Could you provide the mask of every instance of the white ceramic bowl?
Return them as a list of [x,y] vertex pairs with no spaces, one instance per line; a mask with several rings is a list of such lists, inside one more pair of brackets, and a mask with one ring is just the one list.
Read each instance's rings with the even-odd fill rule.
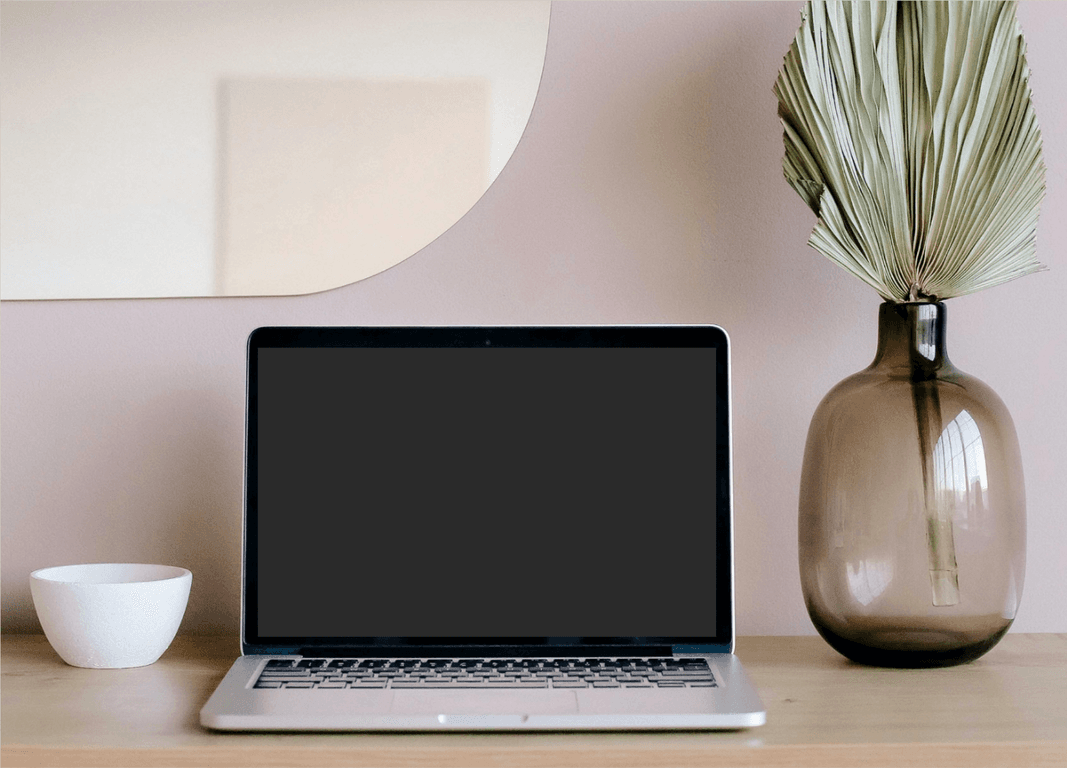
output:
[[95,668],[123,668],[144,666],[155,662],[169,646],[177,631],[186,607],[192,579],[191,572],[183,568],[161,565],[100,563],[52,567],[33,571],[30,576],[32,598],[46,637],[62,659],[72,666]]

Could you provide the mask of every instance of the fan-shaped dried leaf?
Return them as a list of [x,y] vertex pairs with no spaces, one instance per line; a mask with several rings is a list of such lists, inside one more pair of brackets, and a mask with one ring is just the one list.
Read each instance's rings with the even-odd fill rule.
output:
[[940,300],[977,291],[1042,269],[1035,256],[1035,232],[1045,182],[1040,135],[1031,101],[1024,43],[1013,2],[809,2],[774,89],[784,130],[786,179],[820,219],[809,241],[814,248],[876,289],[885,299],[897,301]]

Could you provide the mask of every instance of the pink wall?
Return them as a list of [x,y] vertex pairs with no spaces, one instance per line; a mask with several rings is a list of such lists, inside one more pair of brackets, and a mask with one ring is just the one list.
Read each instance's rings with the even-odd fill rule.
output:
[[[107,560],[165,562],[192,569],[195,583],[183,631],[236,633],[239,603],[244,341],[254,327],[267,324],[436,324],[714,322],[726,327],[734,340],[737,584],[739,633],[809,634],[795,563],[798,483],[806,428],[816,404],[834,383],[871,361],[879,297],[804,245],[814,219],[781,177],[781,138],[771,86],[799,20],[799,3],[560,3],[554,7],[543,83],[526,134],[500,178],[467,216],[430,246],[396,267],[361,283],[316,295],[291,298],[4,302],[0,330],[2,390],[2,624],[4,631],[37,630],[26,577],[31,569],[56,564]],[[1067,277],[1061,244],[1067,241],[1067,100],[1058,74],[1067,70],[1067,4],[1023,4],[1019,12],[1028,39],[1036,102],[1045,142],[1049,186],[1039,236],[1039,257],[1051,271],[948,304],[953,361],[997,389],[1013,413],[1023,450],[1029,510],[1028,573],[1016,630],[1066,632],[1067,471],[1067,323],[1062,309]]]

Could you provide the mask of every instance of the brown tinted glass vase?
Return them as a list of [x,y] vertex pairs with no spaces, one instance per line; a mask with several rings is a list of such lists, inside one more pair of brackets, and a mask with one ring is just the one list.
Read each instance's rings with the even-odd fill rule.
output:
[[994,646],[1013,622],[1022,592],[1025,558],[1025,495],[1018,442],[1010,414],[998,396],[985,384],[955,367],[946,355],[946,310],[942,303],[886,304],[880,307],[877,354],[871,366],[836,385],[818,406],[811,423],[806,444],[799,501],[799,555],[802,586],[808,612],[818,632],[841,654],[863,664],[899,667],[949,666],[974,660]]

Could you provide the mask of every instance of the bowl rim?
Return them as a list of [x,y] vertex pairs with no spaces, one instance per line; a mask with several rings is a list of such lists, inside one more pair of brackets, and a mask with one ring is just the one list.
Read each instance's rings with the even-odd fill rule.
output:
[[[147,563],[132,563],[101,562],[97,563],[80,563],[45,567],[34,570],[30,574],[31,581],[84,586],[110,586],[133,585],[164,582],[184,579],[192,575],[190,570],[177,566]],[[86,579],[84,573],[98,570],[123,568],[152,569],[160,575],[146,578],[144,573],[137,578],[109,578],[104,580]],[[82,574],[78,577],[72,577],[71,572],[78,568]]]

